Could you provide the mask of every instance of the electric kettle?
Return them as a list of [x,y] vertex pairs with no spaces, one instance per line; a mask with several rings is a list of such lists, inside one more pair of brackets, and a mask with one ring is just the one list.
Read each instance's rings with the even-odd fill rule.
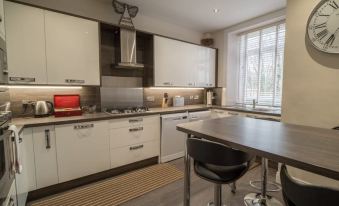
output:
[[54,107],[52,102],[48,101],[36,101],[34,105],[34,116],[37,117],[46,117],[52,115],[54,111]]

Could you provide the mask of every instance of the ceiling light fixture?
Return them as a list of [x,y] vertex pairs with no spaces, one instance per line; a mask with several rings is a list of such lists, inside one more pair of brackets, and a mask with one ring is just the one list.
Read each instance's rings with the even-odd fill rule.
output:
[[215,8],[213,10],[214,13],[218,13],[219,11],[219,9]]

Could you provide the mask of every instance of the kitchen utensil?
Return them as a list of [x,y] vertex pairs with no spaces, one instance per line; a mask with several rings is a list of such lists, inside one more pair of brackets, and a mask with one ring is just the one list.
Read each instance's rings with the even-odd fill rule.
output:
[[36,101],[34,105],[34,116],[37,117],[44,117],[52,115],[54,111],[54,107],[52,102],[48,101]]

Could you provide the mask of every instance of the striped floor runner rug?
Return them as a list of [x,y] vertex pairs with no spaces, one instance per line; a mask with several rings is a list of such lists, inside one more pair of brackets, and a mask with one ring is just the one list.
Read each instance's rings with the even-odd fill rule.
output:
[[127,201],[145,194],[151,191],[183,178],[183,172],[179,170],[174,166],[169,164],[160,164],[132,172],[96,183],[92,184],[63,193],[37,201],[31,204],[33,206],[102,206],[112,206],[119,205]]

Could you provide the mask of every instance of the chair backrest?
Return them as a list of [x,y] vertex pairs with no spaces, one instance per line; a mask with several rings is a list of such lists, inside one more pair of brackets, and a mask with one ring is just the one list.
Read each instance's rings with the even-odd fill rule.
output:
[[316,186],[299,183],[290,176],[285,165],[283,165],[281,169],[280,175],[281,179],[282,189],[284,200],[287,206],[321,206],[339,205],[338,203],[339,191],[334,189]]
[[253,157],[253,155],[237,150],[231,148],[221,144],[200,139],[194,138],[187,138],[187,151],[189,156],[195,160],[203,163],[224,166],[229,166],[240,165],[250,161]]

